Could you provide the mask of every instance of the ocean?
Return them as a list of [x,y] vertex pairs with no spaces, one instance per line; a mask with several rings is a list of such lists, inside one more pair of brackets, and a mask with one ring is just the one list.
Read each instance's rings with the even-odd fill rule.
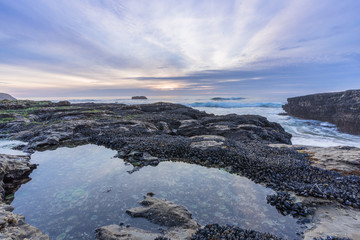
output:
[[93,102],[96,103],[112,103],[135,104],[142,104],[158,102],[169,102],[182,104],[199,110],[218,115],[232,114],[233,113],[242,115],[243,114],[260,115],[265,117],[270,121],[277,122],[288,132],[292,134],[292,143],[298,145],[304,145],[324,147],[337,146],[349,146],[360,147],[360,136],[353,135],[339,132],[335,125],[327,122],[300,119],[289,116],[278,115],[283,112],[282,105],[286,103],[286,100],[277,102],[259,98],[246,98],[239,96],[224,97],[220,96],[166,96],[148,97],[148,100],[132,100],[130,96],[124,97],[70,98],[64,98],[50,99],[54,101],[63,100],[68,100],[73,103]]

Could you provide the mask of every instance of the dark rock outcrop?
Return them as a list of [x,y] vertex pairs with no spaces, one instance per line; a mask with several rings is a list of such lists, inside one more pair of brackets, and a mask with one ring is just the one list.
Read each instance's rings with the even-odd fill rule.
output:
[[133,96],[132,99],[135,100],[145,100],[148,98],[145,96]]
[[157,240],[197,240],[220,239],[243,239],[276,240],[280,238],[271,234],[251,230],[247,230],[232,226],[221,226],[217,224],[211,224],[201,227],[196,221],[192,219],[191,214],[184,206],[178,205],[168,201],[159,199],[152,197],[153,193],[149,193],[141,203],[142,207],[131,209],[127,211],[132,217],[144,217],[150,221],[169,228],[162,233],[153,233],[137,228],[113,225],[106,226],[96,229],[97,240],[138,240],[142,239]]
[[350,90],[342,92],[314,94],[305,96],[289,98],[286,100],[289,102],[282,107],[289,115],[305,119],[317,120],[329,122],[334,124],[342,131],[353,134],[360,134],[360,90]]
[[40,230],[26,223],[24,216],[12,213],[14,208],[10,205],[6,204],[11,202],[15,191],[24,183],[30,180],[29,175],[36,166],[37,165],[29,163],[30,157],[26,156],[17,156],[0,154],[0,239],[8,239],[17,240],[30,239],[47,240],[50,238],[46,235],[42,234]]
[[4,93],[0,93],[0,100],[6,100],[4,99],[9,100],[15,100],[17,99],[8,94]]

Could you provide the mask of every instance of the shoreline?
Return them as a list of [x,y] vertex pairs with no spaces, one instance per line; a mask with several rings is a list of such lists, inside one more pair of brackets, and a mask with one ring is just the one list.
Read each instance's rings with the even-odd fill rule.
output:
[[[325,170],[312,166],[307,153],[300,152],[290,148],[271,148],[267,144],[290,144],[290,137],[279,124],[269,122],[263,117],[253,115],[245,116],[234,115],[218,116],[202,112],[177,104],[160,103],[140,105],[108,104],[72,104],[65,102],[59,104],[39,102],[27,102],[23,108],[16,106],[11,106],[7,111],[9,121],[1,124],[1,128],[10,129],[10,133],[2,132],[1,137],[9,137],[29,143],[21,148],[28,152],[58,147],[64,144],[94,143],[105,146],[118,151],[121,158],[139,168],[150,164],[155,165],[160,162],[175,158],[181,161],[193,163],[204,166],[225,168],[228,172],[247,177],[256,183],[260,183],[279,192],[285,191],[294,192],[299,196],[306,197],[310,196],[332,202],[337,201],[339,205],[346,208],[349,202],[356,209],[360,208],[359,198],[352,198],[352,194],[359,194],[351,184],[358,187],[360,183],[359,177],[350,178],[336,172]],[[337,191],[347,184],[345,193]],[[305,176],[300,173],[305,171],[309,175]],[[141,153],[134,155],[134,151]],[[340,183],[336,178],[341,178]],[[348,191],[351,195],[346,195]],[[325,203],[316,203],[321,205]]]

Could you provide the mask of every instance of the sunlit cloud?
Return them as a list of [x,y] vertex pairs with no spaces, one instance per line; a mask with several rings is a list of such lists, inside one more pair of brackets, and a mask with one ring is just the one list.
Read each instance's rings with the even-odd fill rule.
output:
[[[223,1],[211,0],[207,1],[197,0],[174,1],[170,0],[141,1],[89,0],[77,1],[19,0],[15,1],[5,0],[0,3],[0,88],[5,90],[14,91],[18,88],[27,89],[47,89],[52,92],[58,89],[69,89],[69,95],[72,89],[102,89],[115,88],[120,89],[137,88],[166,91],[187,90],[208,90],[222,87],[224,93],[239,85],[246,83],[255,86],[259,80],[270,83],[275,70],[279,72],[278,77],[287,82],[294,78],[284,77],[280,68],[314,65],[332,64],[355,65],[359,63],[360,49],[360,17],[357,11],[360,7],[360,2],[356,0],[341,1],[283,0],[276,1],[256,0]],[[351,79],[347,76],[352,82],[358,74],[354,72]],[[313,81],[302,79],[310,85]]]

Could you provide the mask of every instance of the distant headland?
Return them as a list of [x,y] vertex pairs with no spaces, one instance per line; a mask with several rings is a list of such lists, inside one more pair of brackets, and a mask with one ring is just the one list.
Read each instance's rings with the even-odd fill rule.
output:
[[6,100],[4,99],[9,100],[16,100],[16,98],[15,98],[10,95],[6,93],[0,93],[0,100]]

